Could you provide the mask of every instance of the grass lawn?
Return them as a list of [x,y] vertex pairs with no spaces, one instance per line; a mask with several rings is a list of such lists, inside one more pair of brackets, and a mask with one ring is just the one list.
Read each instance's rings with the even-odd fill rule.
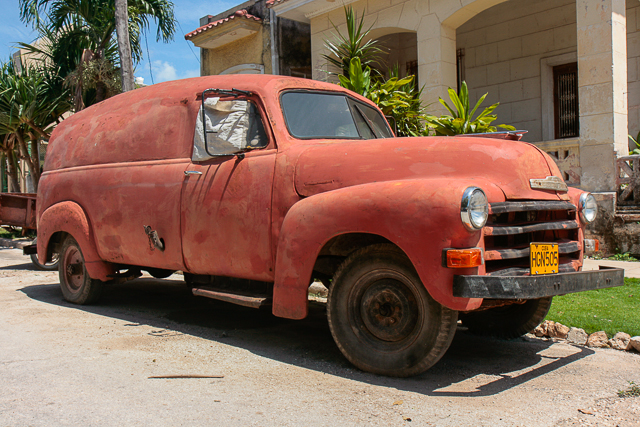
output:
[[625,332],[633,336],[640,336],[640,279],[634,278],[625,278],[625,286],[577,293],[558,297],[554,297],[552,305],[546,319],[561,323],[567,326],[582,328],[589,334],[598,331],[604,331],[611,337],[618,332]]

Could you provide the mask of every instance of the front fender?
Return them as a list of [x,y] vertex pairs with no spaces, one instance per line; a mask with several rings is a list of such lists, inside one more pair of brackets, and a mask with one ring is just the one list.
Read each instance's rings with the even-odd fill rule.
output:
[[114,274],[114,269],[112,264],[102,261],[98,255],[93,234],[89,225],[88,219],[83,209],[76,202],[66,201],[51,206],[44,211],[38,221],[38,239],[37,246],[39,259],[46,260],[51,237],[57,232],[64,232],[70,234],[76,240],[80,247],[85,261],[85,265],[90,278],[106,281],[111,278],[107,276]]
[[273,300],[273,312],[276,316],[298,319],[304,318],[307,314],[307,295],[314,265],[320,251],[327,242],[338,235],[353,233],[365,233],[379,235],[397,245],[409,257],[430,295],[441,304],[455,310],[471,310],[480,306],[482,299],[457,298],[452,296],[453,274],[478,274],[478,269],[452,270],[441,266],[442,249],[450,247],[462,248],[473,247],[481,244],[481,231],[469,232],[462,224],[460,217],[460,204],[463,192],[468,187],[474,185],[483,189],[491,201],[504,201],[504,195],[497,187],[483,180],[420,179],[382,182],[354,186],[315,195],[299,201],[289,211],[284,220],[278,242]]

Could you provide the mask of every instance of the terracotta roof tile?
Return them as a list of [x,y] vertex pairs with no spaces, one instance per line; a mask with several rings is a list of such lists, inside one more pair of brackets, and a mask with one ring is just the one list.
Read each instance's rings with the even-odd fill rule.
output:
[[262,19],[256,16],[251,15],[245,9],[236,11],[230,16],[226,18],[215,21],[202,26],[191,32],[186,34],[185,37],[187,40],[195,36],[212,28],[217,27],[223,24],[236,18],[243,18],[256,21],[258,22],[262,22]]

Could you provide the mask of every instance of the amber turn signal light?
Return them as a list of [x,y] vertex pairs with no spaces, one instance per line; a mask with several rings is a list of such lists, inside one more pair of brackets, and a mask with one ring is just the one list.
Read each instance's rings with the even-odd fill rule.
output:
[[446,250],[446,266],[449,268],[467,268],[479,266],[483,264],[482,248],[472,248],[470,249],[450,249]]
[[599,250],[599,240],[595,239],[584,239],[584,250],[585,254],[589,254],[600,251]]

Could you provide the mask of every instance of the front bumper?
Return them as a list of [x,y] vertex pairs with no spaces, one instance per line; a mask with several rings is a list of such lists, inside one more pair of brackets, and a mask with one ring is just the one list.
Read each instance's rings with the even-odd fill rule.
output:
[[600,266],[600,270],[529,276],[466,276],[458,275],[454,276],[453,289],[453,296],[467,298],[514,299],[533,299],[598,289],[620,286],[624,284],[624,269],[618,268],[612,268]]

